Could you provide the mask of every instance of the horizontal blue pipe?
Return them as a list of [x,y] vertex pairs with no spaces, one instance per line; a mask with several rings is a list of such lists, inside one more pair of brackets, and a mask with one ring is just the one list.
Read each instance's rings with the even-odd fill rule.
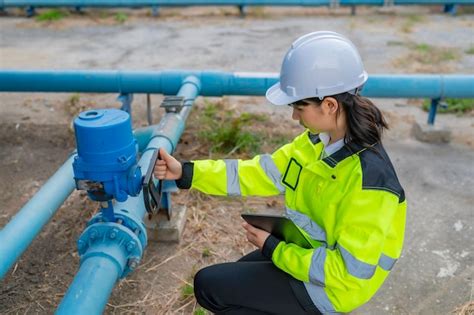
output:
[[[100,256],[93,256],[82,262],[80,268],[73,281],[73,285],[69,289],[65,297],[58,308],[56,314],[101,314],[108,300],[110,294],[119,276],[118,269],[113,261]],[[104,295],[107,297],[100,299]],[[70,295],[72,291],[74,296]]]
[[62,204],[75,188],[75,182],[73,178],[73,174],[72,163],[75,156],[71,156],[42,187],[20,210],[0,232],[0,280],[4,277],[6,273],[25,250],[41,230],[44,225],[48,222]]
[[[156,72],[144,71],[46,71],[0,70],[0,92],[74,92],[97,93],[155,93],[169,95],[175,95],[179,90],[184,79],[191,75],[199,79],[201,86],[201,96],[245,95],[264,95],[267,89],[278,80],[278,74],[252,73],[236,73],[213,71],[160,71]],[[474,98],[474,75],[421,75],[371,75],[363,89],[362,94],[368,97],[391,98]]]
[[[131,7],[154,6],[187,6],[191,5],[204,6],[214,5],[251,6],[261,6],[265,5],[270,6],[329,6],[332,2],[329,0],[0,0],[0,7],[14,7],[23,6],[46,7]],[[417,4],[421,5],[426,4],[457,4],[474,5],[474,0],[395,0],[393,4]],[[384,5],[384,0],[340,0],[339,5]]]
[[474,75],[372,75],[368,80],[362,91],[362,95],[369,97],[384,98],[474,98]]
[[[98,314],[102,313],[108,300],[114,285],[121,275],[116,265],[126,265],[127,253],[123,253],[124,248],[111,240],[109,247],[104,244],[104,255],[87,257],[81,263],[80,269],[59,306],[56,314]],[[151,138],[138,163],[145,173],[148,168],[154,150],[162,147],[168,152],[173,152],[184,129],[185,121],[189,113],[191,106],[198,95],[201,87],[198,79],[194,77],[187,77],[177,93],[178,96],[183,96],[188,106],[182,110],[179,114],[171,113],[166,114],[157,126],[155,125]],[[114,209],[126,209],[131,215],[140,219],[144,217],[146,210],[144,205],[142,191],[138,197],[130,197],[124,202],[118,202],[114,204]],[[136,137],[141,138],[149,136],[149,128],[134,133]]]

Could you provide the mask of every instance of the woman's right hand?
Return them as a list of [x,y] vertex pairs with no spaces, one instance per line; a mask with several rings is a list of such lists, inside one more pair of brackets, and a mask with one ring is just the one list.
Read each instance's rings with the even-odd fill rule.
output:
[[154,176],[161,180],[165,179],[166,180],[174,180],[182,178],[182,167],[181,163],[172,156],[166,152],[163,148],[160,148],[160,158],[156,162],[154,170]]

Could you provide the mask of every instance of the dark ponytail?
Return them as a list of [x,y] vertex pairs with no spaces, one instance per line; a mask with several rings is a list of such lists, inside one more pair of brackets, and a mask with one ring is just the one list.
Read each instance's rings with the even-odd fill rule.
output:
[[[367,98],[345,92],[343,93],[330,96],[337,100],[340,105],[337,114],[338,116],[342,107],[345,113],[346,119],[347,130],[343,141],[348,144],[353,143],[363,147],[368,148],[381,141],[383,130],[388,129],[388,125],[384,118],[382,112]],[[309,100],[319,105],[323,101],[318,98],[310,98]],[[308,103],[304,103],[300,105],[308,105]]]
[[388,129],[388,125],[381,111],[367,98],[357,95],[353,95],[349,93],[343,93],[333,96],[343,108],[345,112],[347,129],[345,137],[345,142],[348,143],[352,142],[367,148],[381,141],[383,130]]

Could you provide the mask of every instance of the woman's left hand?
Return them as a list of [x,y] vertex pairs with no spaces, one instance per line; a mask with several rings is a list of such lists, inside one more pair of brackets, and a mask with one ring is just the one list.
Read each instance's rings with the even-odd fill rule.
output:
[[261,251],[262,249],[264,244],[269,235],[271,234],[266,231],[255,227],[251,225],[246,222],[243,222],[242,225],[246,231],[247,240],[251,243],[258,247]]

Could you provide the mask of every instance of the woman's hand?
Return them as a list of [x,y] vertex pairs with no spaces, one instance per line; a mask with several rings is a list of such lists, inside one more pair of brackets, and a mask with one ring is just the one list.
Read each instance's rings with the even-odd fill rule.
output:
[[181,163],[172,156],[166,152],[163,148],[160,148],[160,159],[157,160],[155,165],[154,174],[155,177],[161,180],[165,179],[168,180],[174,180],[182,178],[182,167]]
[[242,225],[246,231],[247,240],[251,243],[258,247],[261,251],[262,249],[264,244],[266,240],[270,235],[270,233],[264,230],[255,227],[251,225],[246,222],[245,221]]

